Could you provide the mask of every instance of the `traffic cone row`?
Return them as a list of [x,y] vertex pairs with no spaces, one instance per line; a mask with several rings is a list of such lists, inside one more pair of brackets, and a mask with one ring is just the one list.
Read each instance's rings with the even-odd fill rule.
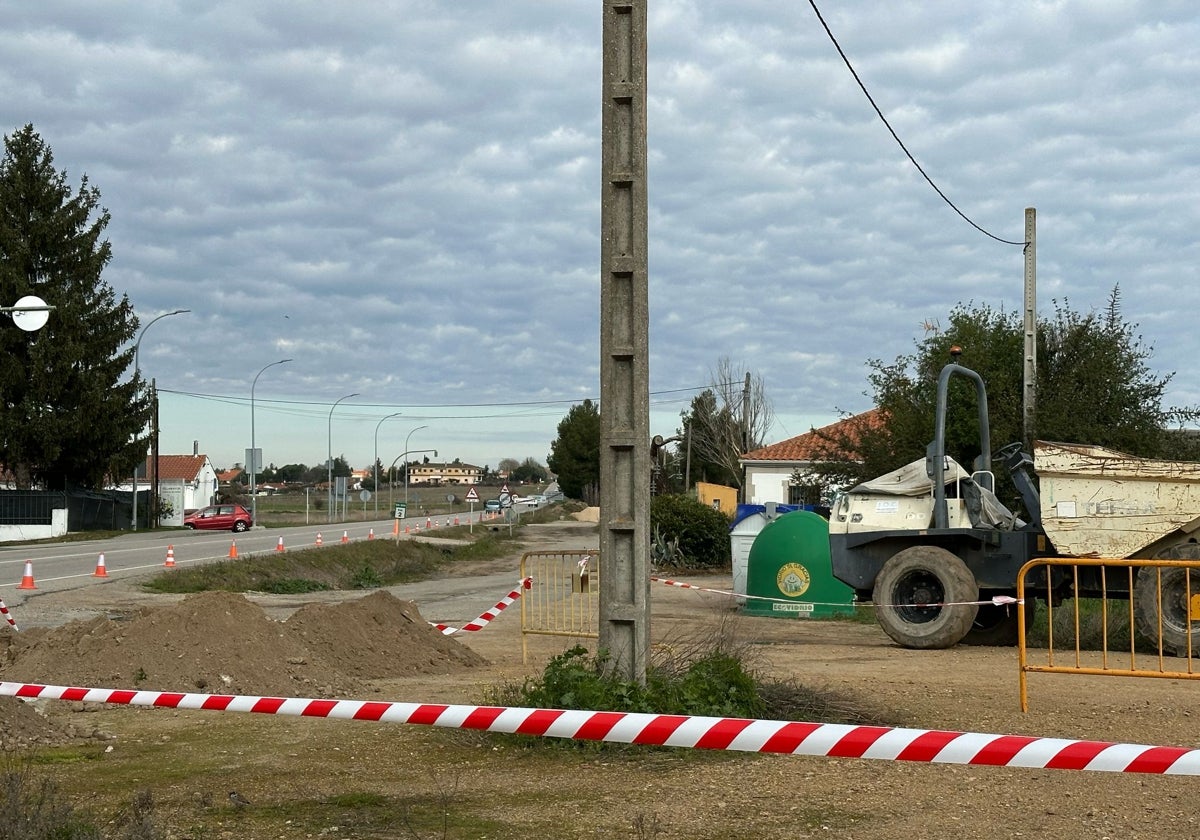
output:
[[[21,582],[15,588],[24,590],[36,590],[37,586],[34,578],[31,561],[25,561]],[[105,555],[100,553],[93,573],[93,577],[108,577]],[[164,568],[176,568],[176,562],[173,545],[168,545],[164,564]],[[238,559],[236,540],[232,540],[228,556],[229,559]],[[280,552],[285,551],[284,541],[282,535],[278,540],[275,551]],[[315,544],[319,547],[323,545],[322,533],[317,532]],[[399,536],[399,520],[395,520],[393,531],[394,536]],[[344,530],[341,543],[350,543],[348,532]],[[367,540],[375,540],[374,529],[370,528]],[[427,518],[426,529],[437,525]],[[411,529],[405,524],[404,533],[409,534]],[[459,520],[455,517],[456,526]]]

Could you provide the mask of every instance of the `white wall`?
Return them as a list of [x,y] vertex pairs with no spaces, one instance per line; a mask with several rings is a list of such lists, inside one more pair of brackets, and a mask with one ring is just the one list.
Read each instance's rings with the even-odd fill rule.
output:
[[52,523],[48,525],[0,525],[0,542],[24,541],[45,539],[67,535],[67,509],[52,509]]
[[791,466],[772,467],[768,466],[754,465],[747,467],[747,480],[749,492],[749,500],[751,504],[765,504],[769,502],[788,504],[790,481],[795,468]]

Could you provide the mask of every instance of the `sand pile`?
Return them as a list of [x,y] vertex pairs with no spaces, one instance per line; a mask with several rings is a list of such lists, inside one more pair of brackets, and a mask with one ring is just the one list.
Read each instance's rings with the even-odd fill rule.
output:
[[486,660],[430,626],[412,603],[383,592],[333,606],[307,605],[285,622],[271,621],[259,607],[236,593],[212,592],[190,596],[171,606],[144,610],[126,617],[101,617],[46,630],[35,629],[11,635],[0,674],[3,680],[94,687],[289,696],[344,696],[363,691],[365,680],[426,673],[446,673],[483,664]]

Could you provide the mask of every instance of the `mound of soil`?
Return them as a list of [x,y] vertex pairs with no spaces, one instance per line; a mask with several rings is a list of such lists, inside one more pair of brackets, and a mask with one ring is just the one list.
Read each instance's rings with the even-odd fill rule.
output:
[[68,742],[76,738],[89,737],[89,734],[59,721],[51,721],[36,709],[34,705],[12,697],[0,697],[0,750],[7,751],[35,746],[52,746]]
[[152,608],[123,616],[103,616],[46,630],[36,629],[10,635],[0,678],[11,681],[113,688],[284,696],[343,696],[363,690],[365,680],[419,674],[441,674],[485,664],[485,660],[427,624],[414,604],[381,591],[356,601],[304,607],[283,623],[269,619],[261,608],[235,593],[211,592],[190,596],[171,606]]

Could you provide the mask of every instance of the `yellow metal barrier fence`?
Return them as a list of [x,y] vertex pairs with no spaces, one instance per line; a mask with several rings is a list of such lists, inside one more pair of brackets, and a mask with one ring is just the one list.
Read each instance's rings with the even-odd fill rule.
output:
[[599,552],[595,550],[568,551],[525,552],[520,561],[520,578],[532,577],[532,586],[520,599],[523,661],[528,657],[528,635],[544,635],[599,639]]
[[[1195,666],[1200,651],[1192,650],[1191,623],[1200,621],[1200,561],[1164,559],[1036,558],[1023,565],[1017,577],[1019,678],[1021,711],[1028,711],[1027,674],[1031,672],[1183,679],[1200,679]],[[1071,607],[1053,607],[1050,567],[1069,567],[1075,591],[1079,591],[1079,568],[1099,567],[1100,594],[1095,597],[1099,604],[1081,616],[1081,601],[1090,602],[1089,598],[1072,598]],[[1026,613],[1039,595],[1046,607],[1047,646],[1045,664],[1031,664],[1028,657]],[[1135,573],[1148,567],[1154,570],[1154,620],[1141,622],[1142,644],[1153,649],[1139,654],[1139,625],[1135,592]],[[1073,633],[1073,648],[1066,664],[1055,659],[1055,610],[1070,610],[1068,625]],[[1164,642],[1163,612],[1170,608],[1173,619],[1181,619],[1187,643],[1179,650]],[[1128,632],[1128,650],[1109,650],[1109,631],[1123,626]],[[1026,587],[1026,577],[1031,570],[1045,567],[1046,592]],[[1099,649],[1083,649],[1081,628],[1098,641]],[[1182,578],[1170,572],[1167,589],[1163,584],[1163,569],[1182,569]],[[1148,661],[1158,667],[1146,667]]]

